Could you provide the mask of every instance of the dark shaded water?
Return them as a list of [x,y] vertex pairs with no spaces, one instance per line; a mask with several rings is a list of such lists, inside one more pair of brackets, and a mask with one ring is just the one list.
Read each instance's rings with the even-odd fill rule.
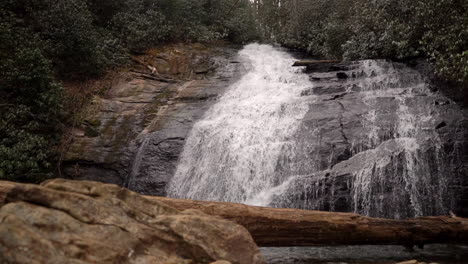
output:
[[444,264],[468,264],[468,245],[426,245],[423,250],[415,248],[414,252],[410,252],[402,246],[354,246],[332,247],[321,247],[301,248],[297,247],[285,248],[261,248],[262,252],[268,264],[359,264],[393,264],[399,262],[411,260],[417,260],[421,262]]

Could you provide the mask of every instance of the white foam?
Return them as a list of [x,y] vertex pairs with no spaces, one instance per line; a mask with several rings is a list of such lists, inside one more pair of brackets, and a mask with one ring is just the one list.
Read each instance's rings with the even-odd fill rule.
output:
[[[305,98],[300,96],[301,91],[312,86],[307,75],[290,66],[296,61],[287,53],[268,45],[250,44],[240,51],[241,61],[249,70],[247,74],[229,88],[216,104],[209,109],[203,118],[195,124],[187,140],[175,174],[168,187],[168,194],[173,197],[194,199],[239,202],[254,201],[256,197],[261,197],[288,179],[277,170],[282,166],[289,166],[287,157],[295,155],[295,141],[293,137],[308,109],[308,104]],[[267,202],[257,202],[263,206]],[[259,198],[266,201],[270,198]]]

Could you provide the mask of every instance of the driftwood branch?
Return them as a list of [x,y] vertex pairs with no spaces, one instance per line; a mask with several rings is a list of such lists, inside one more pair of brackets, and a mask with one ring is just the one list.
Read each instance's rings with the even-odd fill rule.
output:
[[303,60],[301,61],[297,61],[291,66],[296,67],[309,66],[313,65],[326,64],[336,64],[341,62],[342,61],[334,60]]
[[396,220],[371,218],[349,213],[340,213],[300,210],[296,209],[281,209],[257,207],[231,203],[207,202],[156,197],[148,197],[165,203],[180,210],[191,209],[198,209],[207,214],[217,216],[234,221],[248,229],[259,246],[285,247],[294,246],[360,245],[398,245],[409,246],[439,243],[456,244],[468,244],[468,219],[463,218],[443,216],[439,217],[424,217],[408,220]]

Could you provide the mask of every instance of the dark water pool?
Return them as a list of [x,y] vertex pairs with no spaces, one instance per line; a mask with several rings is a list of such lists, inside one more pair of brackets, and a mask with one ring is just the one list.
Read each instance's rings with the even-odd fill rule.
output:
[[312,264],[316,263],[325,264],[392,264],[403,261],[411,260],[415,259],[421,262],[444,264],[468,264],[468,245],[427,245],[423,250],[415,248],[414,252],[409,251],[403,247],[399,246],[356,246],[334,247],[313,247],[301,248],[297,247],[285,248],[263,248],[261,249],[266,259],[268,264]]

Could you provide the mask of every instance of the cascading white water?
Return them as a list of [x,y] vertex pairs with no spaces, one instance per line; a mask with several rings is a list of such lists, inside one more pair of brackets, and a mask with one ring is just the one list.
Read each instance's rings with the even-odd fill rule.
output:
[[[383,215],[384,200],[395,200],[395,204],[400,202],[402,197],[408,196],[413,216],[421,216],[425,214],[424,205],[427,198],[425,194],[435,187],[445,189],[447,186],[431,183],[431,171],[428,162],[428,158],[422,153],[418,142],[423,133],[424,127],[431,119],[431,109],[424,109],[425,104],[409,105],[420,94],[430,94],[427,84],[419,73],[411,70],[404,71],[395,69],[393,64],[383,61],[362,61],[361,66],[362,71],[369,77],[362,80],[361,85],[365,97],[364,101],[369,105],[371,109],[375,109],[376,98],[392,97],[396,102],[395,119],[391,128],[379,126],[379,116],[372,110],[365,120],[368,130],[368,146],[375,147],[385,142],[392,137],[401,150],[393,156],[386,156],[382,159],[371,160],[360,170],[354,172],[353,189],[353,203],[355,212],[367,215]],[[382,190],[393,188],[392,195],[383,196]],[[393,211],[395,218],[400,218],[401,208]],[[430,138],[437,139],[437,133],[432,133]],[[438,208],[437,213],[442,213],[445,208]],[[439,173],[440,169],[436,168],[432,173]],[[435,144],[436,150],[441,144]],[[439,179],[445,177],[437,175]],[[382,195],[377,195],[380,191]]]
[[[438,110],[433,102],[439,97],[430,91],[422,75],[410,68],[390,62],[369,60],[353,63],[348,75],[354,77],[343,81],[336,79],[326,79],[330,73],[319,73],[316,85],[332,91],[338,87],[346,87],[346,98],[336,102],[331,101],[326,95],[316,99],[311,105],[312,109],[305,119],[310,123],[311,116],[315,118],[307,131],[300,132],[298,139],[305,137],[309,141],[318,140],[305,152],[295,154],[313,164],[323,162],[326,155],[318,159],[309,154],[326,150],[330,141],[324,142],[325,146],[321,144],[320,136],[316,137],[311,135],[323,135],[321,131],[331,131],[327,123],[338,119],[341,125],[333,127],[334,131],[341,130],[346,138],[337,141],[348,145],[351,155],[341,161],[332,164],[334,152],[330,152],[331,157],[327,159],[329,165],[315,171],[311,165],[308,175],[292,177],[286,182],[276,188],[274,196],[266,195],[261,196],[273,206],[311,209],[352,211],[365,215],[395,218],[404,218],[425,215],[445,214],[453,205],[454,198],[457,194],[449,191],[454,180],[453,163],[448,155],[441,150],[442,146],[437,130]],[[333,110],[333,104],[341,105],[344,115],[336,111],[331,119],[327,113],[313,113],[323,104],[325,111]],[[353,105],[363,103],[355,115],[352,111],[346,119],[343,117]],[[336,136],[327,139],[336,140]],[[362,123],[357,126],[356,121]],[[317,124],[321,129],[317,130]]]
[[[433,106],[416,98],[421,95],[431,95],[426,82],[420,74],[413,70],[395,69],[393,64],[385,61],[367,61],[360,62],[360,68],[368,78],[361,79],[360,85],[365,96],[364,100],[370,109],[376,109],[377,99],[390,98],[396,102],[395,116],[391,127],[382,127],[382,118],[373,110],[364,118],[363,123],[368,130],[366,147],[375,148],[392,138],[400,150],[392,155],[385,156],[381,159],[369,160],[363,168],[354,172],[352,187],[354,211],[361,214],[378,216],[384,215],[386,210],[387,214],[395,218],[399,218],[406,213],[403,209],[410,210],[409,215],[415,216],[444,213],[448,210],[443,204],[444,196],[448,184],[442,182],[450,178],[446,169],[439,166],[437,162],[433,165],[430,161],[431,157],[421,149],[419,142],[430,139],[435,150],[432,156],[437,160],[443,159],[439,153],[441,145],[438,141],[438,135],[434,129],[435,125],[430,126],[432,118]],[[397,204],[402,202],[407,195],[410,204],[400,207]],[[393,200],[395,209],[390,208],[384,204]],[[393,189],[390,194],[384,194],[384,189]],[[427,201],[430,197],[438,202],[435,204]]]
[[296,152],[296,143],[293,137],[308,109],[308,98],[301,97],[301,91],[312,86],[308,76],[291,67],[295,59],[287,53],[268,45],[249,44],[240,53],[243,64],[247,65],[248,71],[242,79],[228,88],[227,92],[208,110],[203,119],[195,124],[187,140],[175,174],[168,187],[168,195],[173,197],[208,200],[237,202],[268,206],[273,192],[279,192],[291,176],[289,167],[294,165],[292,161]]
[[292,207],[308,209],[349,211],[372,216],[400,218],[447,213],[457,201],[457,192],[447,194],[454,184],[458,148],[454,147],[449,154],[441,141],[437,130],[441,115],[435,101],[448,100],[431,92],[426,81],[420,73],[401,64],[380,60],[372,60],[348,63],[345,67],[345,79],[338,77],[337,72],[314,72],[309,76],[291,67],[294,59],[287,53],[267,45],[252,44],[247,46],[240,52],[241,62],[248,70],[242,79],[228,88],[226,93],[210,108],[202,119],[195,124],[187,140],[175,174],[168,186],[167,192],[170,197],[194,199],[237,202],[261,206]]

